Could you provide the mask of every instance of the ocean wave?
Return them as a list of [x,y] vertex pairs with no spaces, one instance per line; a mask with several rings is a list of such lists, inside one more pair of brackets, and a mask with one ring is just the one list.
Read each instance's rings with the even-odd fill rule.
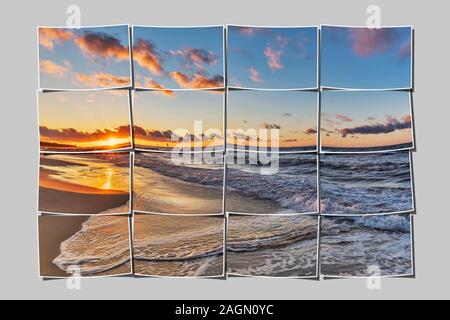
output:
[[53,263],[65,272],[85,276],[106,272],[130,262],[130,246],[128,217],[122,216],[92,216],[82,225],[82,229],[61,244],[60,249],[60,255],[54,259]]

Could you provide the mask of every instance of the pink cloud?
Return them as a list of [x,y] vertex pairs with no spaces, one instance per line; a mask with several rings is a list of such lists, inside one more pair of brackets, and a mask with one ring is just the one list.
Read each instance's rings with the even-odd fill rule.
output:
[[390,49],[393,43],[397,39],[397,35],[393,29],[385,28],[381,29],[355,28],[351,29],[349,34],[351,43],[352,50],[359,56],[364,57],[368,57],[378,53],[384,53]]
[[253,67],[251,67],[251,68],[247,70],[249,72],[250,78],[253,81],[257,83],[261,83],[265,81],[261,78],[261,77],[258,71]]
[[264,51],[264,55],[268,58],[268,66],[273,70],[278,70],[283,68],[283,66],[281,62],[282,51],[280,50],[274,50],[270,47],[266,47]]

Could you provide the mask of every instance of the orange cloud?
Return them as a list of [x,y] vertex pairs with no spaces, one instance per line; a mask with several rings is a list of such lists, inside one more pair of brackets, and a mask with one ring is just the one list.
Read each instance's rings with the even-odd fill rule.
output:
[[133,59],[142,67],[148,70],[155,75],[161,75],[165,73],[164,69],[162,65],[162,61],[158,53],[156,52],[154,44],[147,40],[139,39],[133,49]]
[[274,50],[270,47],[266,47],[264,51],[264,55],[268,58],[268,64],[271,70],[278,70],[283,68],[283,66],[281,62],[281,58],[282,52],[281,50]]
[[140,87],[153,89],[157,89],[159,90],[154,92],[156,93],[160,93],[167,96],[172,97],[176,96],[175,95],[173,90],[166,89],[162,84],[158,83],[154,80],[150,78],[144,77],[143,79],[143,83],[137,83],[137,87]]
[[248,71],[250,75],[250,79],[255,82],[257,83],[261,83],[265,81],[261,78],[261,77],[258,71],[253,67],[251,67]]
[[223,87],[224,83],[223,82],[223,76],[217,75],[211,78],[208,78],[200,74],[195,74],[191,77],[181,72],[175,71],[168,74],[180,87],[189,89],[212,88],[216,88]]
[[131,84],[130,77],[124,76],[126,77],[121,77],[106,73],[98,73],[92,74],[76,73],[75,76],[76,81],[85,85],[92,88],[101,87],[124,87]]
[[61,78],[63,78],[67,73],[71,71],[72,67],[68,61],[64,61],[64,65],[59,65],[49,60],[41,60],[39,63],[40,71],[43,73],[55,76]]
[[65,41],[71,40],[73,36],[73,33],[69,30],[54,28],[40,28],[39,31],[39,44],[49,50],[53,50],[55,45]]
[[87,56],[93,58],[99,57],[106,58],[113,58],[119,61],[122,60],[130,60],[129,47],[121,44],[119,39],[116,38],[103,33],[96,33],[90,32],[76,38],[75,42],[83,53]]

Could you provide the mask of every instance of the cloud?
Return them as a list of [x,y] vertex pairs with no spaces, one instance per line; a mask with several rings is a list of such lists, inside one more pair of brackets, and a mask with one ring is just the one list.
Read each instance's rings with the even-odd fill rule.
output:
[[99,87],[124,87],[130,84],[130,77],[127,76],[123,77],[112,75],[113,74],[103,73],[86,74],[82,73],[75,73],[75,80],[80,83],[88,87],[94,88]]
[[289,38],[284,36],[278,35],[275,36],[275,41],[276,45],[280,48],[283,48],[287,46],[289,42]]
[[257,32],[258,32],[262,29],[259,28],[249,27],[237,27],[238,32],[243,35],[253,37],[251,36],[255,36]]
[[283,113],[282,116],[285,117],[290,117],[293,115],[290,113]]
[[140,87],[150,88],[154,89],[158,89],[158,91],[153,91],[157,94],[162,94],[170,97],[174,97],[175,95],[173,90],[166,89],[163,85],[157,82],[151,78],[145,77],[143,79],[144,83],[138,83],[137,86]]
[[411,120],[412,120],[410,115],[406,115],[400,120],[393,118],[388,118],[386,123],[382,124],[378,123],[373,125],[368,125],[360,126],[352,128],[345,128],[338,131],[344,139],[347,135],[356,134],[368,135],[369,134],[386,134],[391,133],[398,130],[409,129],[411,128]]
[[64,65],[59,65],[49,60],[41,60],[39,63],[40,70],[42,73],[55,76],[59,78],[63,78],[66,74],[70,72],[73,67],[72,66],[68,61],[64,61]]
[[157,130],[147,130],[139,126],[134,126],[133,128],[135,136],[140,138],[141,139],[153,141],[171,141],[173,136],[176,139],[180,138],[176,135],[170,130],[161,131]]
[[313,128],[311,128],[307,129],[304,133],[310,135],[317,134],[317,129]]
[[263,123],[262,125],[265,129],[269,130],[270,129],[281,129],[281,126],[277,124],[273,124]]
[[105,59],[112,58],[116,59],[117,61],[130,59],[129,52],[129,47],[122,45],[119,39],[115,37],[99,32],[86,32],[85,34],[80,36],[75,39],[75,42],[82,52],[87,56],[91,58],[95,58],[100,57]]
[[54,28],[40,28],[39,31],[39,45],[42,46],[51,51],[53,50],[55,45],[60,44],[65,41],[68,41],[72,39],[73,35],[73,33],[69,30]]
[[336,113],[335,118],[343,122],[352,122],[353,120],[353,119],[349,117],[342,114],[337,114]]
[[261,77],[259,72],[253,67],[252,67],[247,70],[249,72],[250,78],[253,81],[257,83],[261,83],[265,81],[261,78]]
[[280,50],[275,50],[270,47],[266,47],[264,51],[264,55],[268,58],[268,65],[271,70],[278,70],[283,68],[283,66],[281,62],[282,51]]
[[162,63],[162,60],[153,43],[147,40],[139,39],[133,49],[133,59],[142,67],[146,69],[155,75],[161,75],[165,73]]
[[411,59],[411,52],[412,54],[411,46],[411,42],[412,41],[408,40],[401,46],[398,52],[398,60],[401,62]]
[[87,132],[79,131],[73,128],[52,129],[45,126],[39,126],[40,134],[41,138],[45,138],[54,141],[58,141],[63,142],[67,141],[76,142],[92,142],[109,139],[110,138],[126,138],[130,137],[130,126],[126,125],[111,129],[101,129],[94,132]]
[[358,28],[354,28],[349,31],[349,35],[352,49],[354,53],[361,57],[369,57],[375,54],[387,52],[392,46],[394,42],[398,39],[398,35],[394,29],[386,28],[378,29]]
[[170,78],[172,78],[180,87],[185,88],[191,89],[208,88],[216,88],[223,87],[223,76],[217,75],[211,78],[207,78],[207,77],[201,74],[197,73],[192,76],[189,76],[181,72],[175,71],[169,73]]
[[168,53],[172,56],[178,57],[183,59],[184,64],[187,69],[191,69],[192,65],[196,67],[199,70],[204,70],[205,66],[217,64],[217,56],[212,52],[204,49],[198,48],[187,48],[182,50],[171,51]]

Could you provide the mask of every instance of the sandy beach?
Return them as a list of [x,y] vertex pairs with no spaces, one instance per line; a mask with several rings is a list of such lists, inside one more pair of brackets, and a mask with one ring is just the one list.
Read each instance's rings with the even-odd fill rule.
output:
[[39,216],[38,220],[39,226],[40,273],[41,276],[46,277],[67,277],[71,275],[58,268],[52,261],[60,254],[60,246],[62,242],[69,238],[77,232],[81,230],[83,223],[89,218],[85,216]]
[[134,264],[136,274],[143,276],[193,277],[218,277],[223,275],[224,227],[224,217],[202,217],[168,216],[136,213],[134,221]]
[[[84,270],[92,269],[97,271],[91,274],[81,274],[84,276],[103,276],[127,274],[131,272],[131,268],[129,248],[129,232],[128,223],[122,223],[129,218],[125,216],[113,216],[98,217],[94,216],[90,217],[86,216],[39,216],[39,239],[40,261],[40,276],[50,278],[69,277],[73,274],[66,272],[59,267],[55,262],[58,258],[60,262],[67,261],[76,266],[78,258],[81,267]],[[109,243],[115,246],[117,254],[125,257],[125,263],[120,263],[115,260],[119,259],[112,254],[107,252]],[[114,245],[114,241],[118,241],[118,237],[125,239],[125,251],[122,255],[119,244]],[[82,229],[84,224],[89,224],[94,227],[85,229],[82,235],[79,233]],[[62,243],[65,243],[65,251],[63,252]],[[100,219],[105,219],[101,221],[94,221],[91,219]],[[83,258],[83,255],[89,256],[91,259]],[[83,244],[80,243],[81,238]]]
[[223,210],[223,192],[222,188],[204,186],[188,182],[185,182],[175,178],[165,176],[150,169],[136,166],[134,169],[134,209],[138,211],[160,213],[187,214],[221,214]]
[[[130,193],[123,190],[114,189],[110,181],[115,171],[106,167],[104,163],[99,164],[92,160],[92,165],[86,164],[79,160],[80,156],[73,157],[73,161],[63,159],[59,159],[57,155],[53,155],[52,158],[48,156],[41,156],[39,182],[39,211],[43,212],[73,214],[97,214],[109,210],[109,213],[127,213],[111,210],[111,209],[123,206],[129,202],[130,198]],[[91,182],[95,179],[99,180],[103,179],[106,182]],[[97,188],[101,183],[104,183],[104,188]],[[89,174],[94,177],[88,177]],[[100,165],[104,167],[97,167]]]

